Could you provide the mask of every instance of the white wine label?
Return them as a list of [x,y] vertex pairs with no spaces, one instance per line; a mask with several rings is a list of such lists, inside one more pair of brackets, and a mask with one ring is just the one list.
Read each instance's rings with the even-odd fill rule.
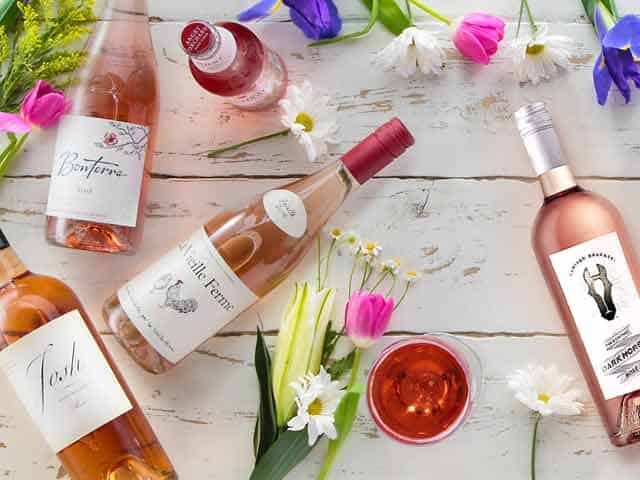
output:
[[78,311],[74,310],[40,327],[0,352],[0,370],[5,373],[27,411],[34,421],[53,450],[57,453],[88,434],[132,409],[132,405]]
[[132,322],[155,350],[172,363],[178,362],[257,300],[256,295],[242,282],[212,245],[205,231],[202,227],[191,237],[122,287],[118,292],[120,304]]
[[288,190],[281,189],[268,191],[263,197],[263,205],[267,214],[276,226],[289,235],[295,238],[299,238],[303,236],[307,228],[307,213],[302,199],[298,195]]
[[145,159],[149,138],[149,129],[145,126],[123,122],[83,116],[68,115],[64,117],[59,126],[46,213],[50,216],[132,227],[136,227],[144,170]]
[[202,71],[208,73],[217,73],[226,70],[235,60],[237,52],[237,46],[235,38],[229,30],[221,27],[217,27],[220,37],[220,43],[219,48],[214,49],[212,53],[196,58],[192,58],[193,63]]
[[613,232],[550,255],[550,259],[605,398],[610,399],[640,389],[640,298],[617,234]]

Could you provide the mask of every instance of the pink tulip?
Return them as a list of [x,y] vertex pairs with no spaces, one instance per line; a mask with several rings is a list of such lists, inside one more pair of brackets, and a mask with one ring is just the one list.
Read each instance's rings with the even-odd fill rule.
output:
[[60,119],[69,109],[70,105],[62,91],[54,89],[51,85],[39,79],[33,88],[25,97],[22,102],[20,114],[16,114],[0,112],[0,131],[4,131],[22,134],[30,132],[35,127],[46,129],[52,127],[57,124]]
[[382,295],[365,291],[356,291],[351,297],[346,305],[345,320],[345,329],[346,333],[356,346],[356,347],[366,349],[378,340],[385,332],[389,324],[394,307],[394,299],[390,297],[386,298]]
[[453,37],[453,42],[462,55],[477,63],[485,65],[489,63],[491,56],[497,52],[499,43],[504,37],[505,22],[501,18],[483,13],[472,13],[464,16],[458,25]]

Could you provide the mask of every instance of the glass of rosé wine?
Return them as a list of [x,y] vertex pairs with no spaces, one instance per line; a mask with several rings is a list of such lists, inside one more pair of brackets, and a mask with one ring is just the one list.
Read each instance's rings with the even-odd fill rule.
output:
[[454,336],[442,333],[434,333],[397,341],[383,350],[369,374],[367,394],[369,409],[374,420],[380,429],[393,439],[407,444],[420,445],[435,443],[449,436],[465,422],[478,399],[483,381],[481,361],[478,356],[470,347]]

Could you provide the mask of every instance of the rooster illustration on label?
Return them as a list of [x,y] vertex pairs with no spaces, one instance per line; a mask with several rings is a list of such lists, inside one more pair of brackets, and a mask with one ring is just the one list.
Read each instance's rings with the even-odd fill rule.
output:
[[[588,268],[584,268],[583,277],[588,289],[588,293],[594,300],[599,310],[602,317],[609,321],[614,319],[616,314],[616,307],[612,298],[612,284],[608,277],[606,268],[600,264],[596,264],[598,273],[594,275],[589,272]],[[603,296],[596,289],[596,282],[600,281],[604,289]]]
[[185,283],[181,280],[175,278],[173,274],[168,273],[157,279],[150,293],[161,292],[165,294],[164,304],[160,305],[164,308],[169,308],[179,313],[188,314],[197,311],[198,307],[198,301],[194,298],[182,298],[182,290]]

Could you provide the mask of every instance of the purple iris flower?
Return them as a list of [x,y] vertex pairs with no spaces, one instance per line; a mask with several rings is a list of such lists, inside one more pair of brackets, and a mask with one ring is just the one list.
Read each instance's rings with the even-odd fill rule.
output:
[[343,24],[333,0],[284,0],[284,4],[289,7],[292,20],[304,33],[307,37],[316,40],[336,37],[340,31]]
[[640,89],[640,68],[636,62],[640,56],[640,17],[633,15],[626,15],[608,29],[607,18],[611,26],[613,18],[609,12],[603,12],[601,5],[595,7],[595,24],[603,49],[596,62],[593,72],[594,84],[599,105],[603,105],[607,102],[608,94],[614,82],[625,99],[625,103],[629,103],[631,96],[630,80],[636,87]]
[[282,3],[289,7],[292,21],[303,31],[306,36],[314,40],[336,37],[341,30],[342,22],[337,8],[332,0],[261,0],[238,15],[238,19],[244,22],[264,18],[278,10]]

